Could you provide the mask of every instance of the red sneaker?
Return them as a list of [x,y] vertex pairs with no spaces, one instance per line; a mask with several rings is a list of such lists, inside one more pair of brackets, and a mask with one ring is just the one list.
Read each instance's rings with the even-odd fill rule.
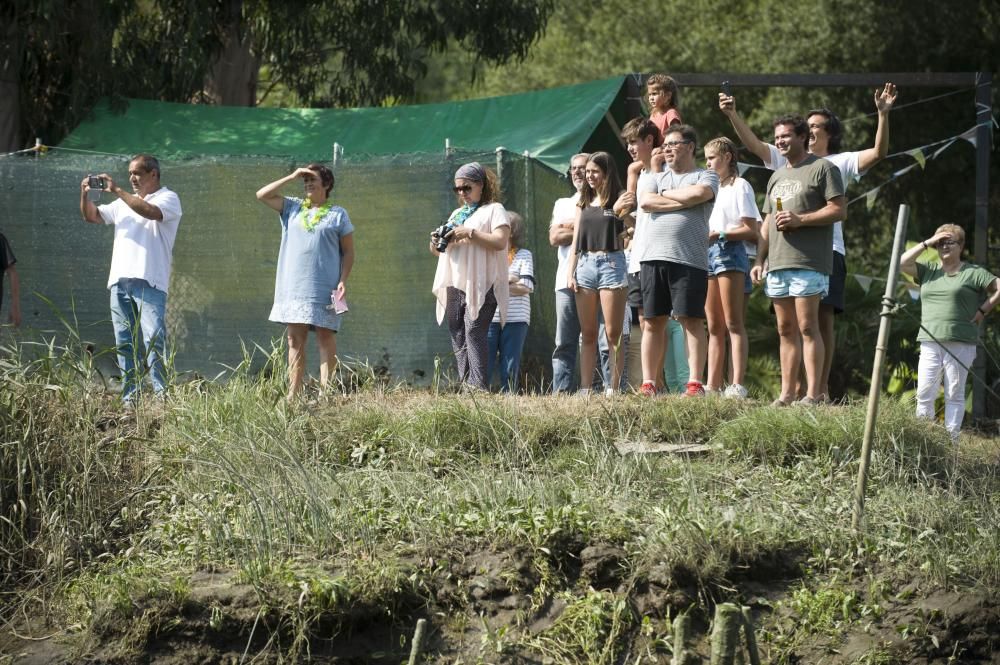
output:
[[686,385],[686,389],[684,395],[687,397],[701,397],[705,396],[705,390],[703,384],[697,381],[689,381]]
[[648,397],[656,397],[656,390],[655,386],[653,382],[644,382],[639,389],[639,394]]

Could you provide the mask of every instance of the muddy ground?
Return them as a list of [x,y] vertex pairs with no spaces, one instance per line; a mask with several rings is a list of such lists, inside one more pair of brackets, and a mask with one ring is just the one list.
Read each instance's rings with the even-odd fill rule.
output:
[[[408,662],[414,626],[421,617],[428,623],[420,662],[447,663],[671,663],[671,652],[664,638],[670,618],[686,610],[694,617],[694,651],[708,664],[711,595],[725,593],[702,588],[682,570],[661,570],[653,566],[641,575],[625,572],[625,552],[608,544],[569,547],[558,563],[558,575],[543,580],[530,553],[523,551],[475,551],[430,562],[403,563],[401,575],[421,582],[381,605],[360,603],[328,614],[306,626],[296,622],[295,595],[266,594],[265,604],[255,587],[237,583],[232,571],[200,571],[191,576],[189,594],[181,601],[135,598],[131,619],[96,616],[90,628],[69,630],[34,617],[22,617],[0,634],[0,664],[101,663],[115,664],[154,663],[158,665],[301,662],[350,664]],[[795,554],[780,555],[734,574],[728,595],[751,607],[760,635],[763,662],[810,663],[1000,664],[1000,598],[995,591],[957,591],[899,582],[880,598],[880,616],[845,622],[837,631],[810,633],[786,602],[794,588],[801,588],[804,572]],[[525,647],[525,643],[555,627],[570,602],[590,590],[608,590],[627,598],[631,626],[618,637],[611,660],[595,653],[553,657]],[[777,648],[765,639],[766,634],[795,633],[794,645]],[[870,583],[858,580],[857,591],[861,598]]]

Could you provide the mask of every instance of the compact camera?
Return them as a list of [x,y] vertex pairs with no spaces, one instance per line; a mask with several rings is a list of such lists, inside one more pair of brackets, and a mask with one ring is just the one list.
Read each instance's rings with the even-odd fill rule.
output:
[[447,247],[451,240],[451,233],[456,228],[455,224],[449,221],[435,229],[432,233],[432,237],[436,239],[436,250],[441,253],[445,252]]
[[88,195],[89,200],[94,201],[100,200],[101,194],[106,189],[106,181],[103,177],[91,175],[88,175],[88,184],[89,188]]

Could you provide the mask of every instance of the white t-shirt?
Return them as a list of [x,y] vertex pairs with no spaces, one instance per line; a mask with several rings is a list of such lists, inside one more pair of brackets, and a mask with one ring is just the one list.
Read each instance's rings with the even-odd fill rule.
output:
[[[839,169],[845,190],[852,183],[860,178],[862,174],[859,170],[859,162],[860,152],[842,152],[823,157]],[[846,247],[841,220],[833,224],[833,250],[842,255],[846,255]],[[764,166],[772,170],[783,168],[787,165],[787,159],[780,154],[775,146],[767,143],[770,155],[770,160],[765,162]]]
[[[643,252],[643,245],[647,242],[648,226],[650,222],[650,213],[638,206],[635,218],[635,230],[628,254],[627,273],[632,274],[639,273],[641,269],[640,258]],[[642,192],[653,187],[649,187],[650,181],[655,181],[655,173],[642,169],[637,181],[637,192]]]
[[[742,227],[741,218],[751,218],[761,222],[761,217],[751,185],[741,177],[737,177],[731,185],[719,187],[709,224],[710,231],[718,232],[734,230]],[[756,243],[744,241],[748,254],[756,255]]]
[[156,191],[143,197],[144,201],[160,209],[163,220],[158,221],[145,218],[134,211],[120,198],[109,204],[96,206],[104,224],[115,225],[115,236],[108,285],[109,289],[122,278],[137,278],[146,280],[151,286],[164,292],[168,291],[171,272],[172,251],[182,214],[181,206],[177,194],[166,188],[162,187]]
[[[579,192],[570,197],[557,199],[554,205],[550,228],[557,224],[574,220],[577,213],[577,204],[579,200]],[[572,249],[572,243],[557,247],[558,265],[555,280],[555,291],[569,288],[568,283],[569,275],[568,271],[570,254]]]
[[[529,294],[515,296],[510,294],[507,314],[506,323],[530,323],[530,293],[534,287],[533,256],[529,250],[521,248],[517,250],[508,269],[508,280],[512,277],[516,277],[518,283],[529,289]],[[500,323],[500,313],[498,308],[493,318],[494,323]]]

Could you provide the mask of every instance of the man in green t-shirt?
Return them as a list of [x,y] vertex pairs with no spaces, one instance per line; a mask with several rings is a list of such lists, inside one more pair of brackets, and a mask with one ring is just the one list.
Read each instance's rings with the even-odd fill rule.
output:
[[765,292],[772,300],[775,309],[780,343],[781,393],[772,405],[785,407],[795,399],[796,381],[800,360],[806,368],[807,394],[797,403],[809,405],[818,403],[824,354],[823,340],[819,332],[819,305],[829,288],[829,277],[832,270],[832,224],[846,218],[845,190],[840,173],[830,162],[807,152],[809,130],[805,120],[798,116],[785,115],[774,121],[774,142],[779,154],[787,160],[787,165],[775,171],[769,181],[763,211],[766,217],[751,277],[755,283],[761,283],[767,261]]

